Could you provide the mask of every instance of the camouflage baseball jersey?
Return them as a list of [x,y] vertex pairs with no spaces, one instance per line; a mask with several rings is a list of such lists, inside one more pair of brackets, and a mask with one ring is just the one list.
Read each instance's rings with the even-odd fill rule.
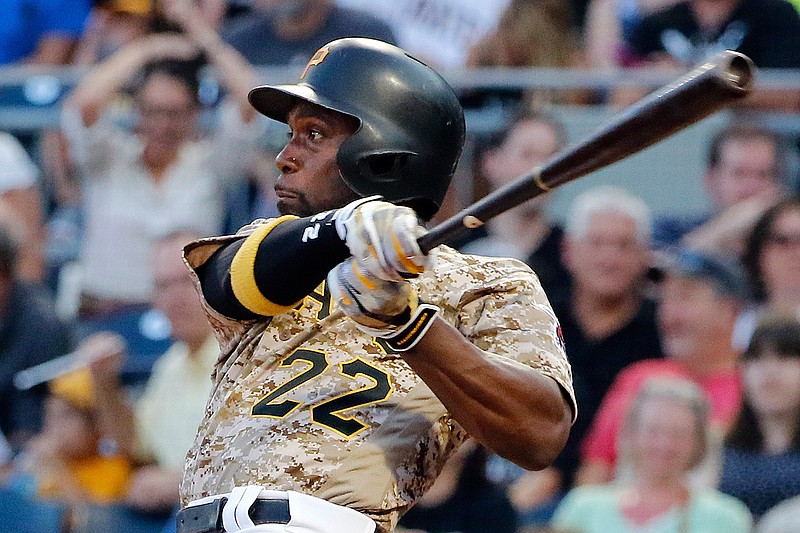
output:
[[[183,504],[202,497],[228,492],[235,486],[256,483],[271,489],[300,491],[361,511],[378,522],[380,532],[392,531],[402,513],[431,485],[448,457],[468,436],[421,379],[410,368],[400,355],[391,352],[382,342],[363,333],[337,309],[323,283],[294,310],[269,319],[234,322],[205,305],[222,350],[212,376],[214,383],[204,419],[187,459],[181,490]],[[421,299],[441,307],[441,316],[480,349],[534,368],[554,379],[573,398],[571,372],[564,351],[557,320],[536,277],[524,263],[514,260],[463,255],[443,245],[432,252],[430,268],[414,282]],[[193,269],[203,264],[229,237],[202,240],[186,247],[186,261]]]

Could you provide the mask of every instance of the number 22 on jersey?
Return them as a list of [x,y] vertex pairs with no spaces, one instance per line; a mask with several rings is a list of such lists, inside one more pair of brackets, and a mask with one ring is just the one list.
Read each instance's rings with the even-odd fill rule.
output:
[[[312,422],[329,429],[347,438],[351,438],[368,427],[365,423],[350,417],[343,416],[340,412],[385,401],[393,392],[389,376],[386,372],[372,365],[360,358],[355,358],[340,364],[339,374],[355,379],[359,376],[367,377],[372,383],[364,387],[329,398],[310,406],[309,411]],[[287,394],[322,374],[330,365],[325,353],[306,349],[298,349],[280,363],[280,367],[302,367],[301,371],[275,389],[256,403],[251,410],[251,415],[257,417],[284,418],[303,404],[298,401],[285,398]]]

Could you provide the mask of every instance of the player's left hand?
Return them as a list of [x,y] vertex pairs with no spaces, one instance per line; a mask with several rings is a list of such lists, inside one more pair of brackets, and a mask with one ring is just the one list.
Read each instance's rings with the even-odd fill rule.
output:
[[354,321],[359,329],[370,335],[387,339],[391,347],[399,351],[407,350],[415,345],[427,331],[439,310],[436,306],[420,303],[415,288],[407,281],[389,281],[374,276],[363,270],[361,263],[351,257],[330,271],[327,277],[327,285],[333,298],[346,315]]
[[336,228],[339,235],[346,243],[352,255],[367,273],[374,277],[390,281],[399,281],[415,277],[424,271],[427,264],[427,257],[421,250],[417,243],[417,238],[425,232],[415,213],[411,208],[380,201],[378,197],[369,197],[352,202],[340,210],[336,219]]

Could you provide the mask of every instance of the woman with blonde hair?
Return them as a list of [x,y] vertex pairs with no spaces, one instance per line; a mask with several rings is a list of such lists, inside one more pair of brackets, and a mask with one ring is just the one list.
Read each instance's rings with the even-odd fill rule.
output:
[[621,451],[630,464],[630,475],[611,484],[579,487],[570,491],[555,512],[552,525],[577,533],[634,532],[663,533],[745,533],[750,531],[753,522],[747,509],[740,501],[712,489],[693,488],[689,482],[689,473],[706,458],[708,447],[708,402],[702,390],[695,384],[685,379],[664,377],[649,380],[634,400],[627,413],[620,438]]

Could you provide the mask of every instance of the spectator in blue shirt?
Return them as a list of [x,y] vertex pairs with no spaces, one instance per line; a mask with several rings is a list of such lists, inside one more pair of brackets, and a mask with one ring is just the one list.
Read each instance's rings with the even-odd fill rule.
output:
[[29,63],[48,65],[66,64],[70,62],[73,51],[81,36],[91,7],[91,0],[4,0],[0,25],[0,64]]

